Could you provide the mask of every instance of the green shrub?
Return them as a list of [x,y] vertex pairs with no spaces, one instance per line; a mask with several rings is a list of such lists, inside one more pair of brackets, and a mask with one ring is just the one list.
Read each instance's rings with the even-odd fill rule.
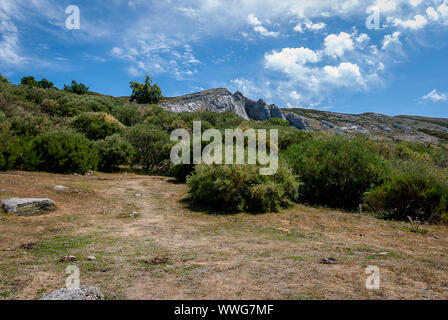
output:
[[159,128],[150,125],[142,124],[128,129],[125,135],[126,138],[135,150],[135,154],[133,158],[133,164],[141,167],[146,172],[152,171],[161,173],[170,169],[170,153],[172,145],[173,145],[168,134]]
[[214,210],[236,212],[242,211],[255,212],[267,212],[276,211],[289,206],[294,202],[298,200],[298,194],[299,184],[295,176],[285,163],[280,163],[278,172],[272,176],[261,176],[259,173],[259,167],[254,165],[197,165],[194,173],[187,178],[189,193],[191,200],[198,204],[211,206]]
[[0,171],[12,170],[16,168],[18,158],[20,157],[21,151],[20,139],[16,137],[12,136],[8,133],[0,131]]
[[114,172],[118,170],[120,166],[128,166],[131,162],[132,157],[134,153],[134,149],[124,138],[117,134],[108,137],[103,140],[97,141],[97,146],[99,157],[99,164],[98,166],[99,170],[106,172]]
[[19,118],[13,118],[11,121],[11,129],[15,135],[28,136],[35,136],[39,134],[44,132],[49,131],[53,124],[49,118],[44,115],[42,116],[36,116],[29,115]]
[[368,143],[358,139],[350,139],[338,136],[327,137],[329,138],[311,140],[304,143],[292,145],[283,155],[304,184],[301,193],[301,200],[307,203],[347,209],[352,210],[358,207],[365,192],[382,183],[386,172],[386,166],[378,155],[373,151]]
[[89,91],[89,87],[82,83],[77,83],[74,79],[69,87],[69,85],[64,85],[64,91],[65,91],[80,95],[87,94]]
[[439,222],[442,220],[448,222],[448,187],[435,173],[428,170],[421,170],[415,163],[410,170],[393,174],[390,180],[368,192],[365,194],[364,203],[367,209],[377,213],[382,219],[405,220],[410,217],[414,220],[434,222]]
[[72,126],[78,131],[85,134],[89,139],[94,140],[98,140],[103,139],[111,135],[122,132],[123,126],[119,121],[112,116],[106,113],[100,113],[88,112],[90,113],[85,113],[78,116],[72,121]]
[[123,124],[130,127],[143,122],[143,117],[138,110],[136,106],[132,105],[124,104],[119,104],[121,105],[114,106],[111,112],[114,117],[115,117]]
[[94,170],[97,165],[98,157],[97,152],[93,144],[84,135],[73,132],[48,132],[40,135],[35,138],[32,143],[32,149],[36,154],[38,161],[34,169],[42,171],[67,174],[74,173],[84,174],[89,170]]
[[0,83],[4,83],[8,84],[9,82],[9,80],[0,73]]
[[147,75],[144,83],[142,84],[132,81],[130,82],[130,86],[132,90],[132,93],[130,97],[130,101],[135,101],[140,104],[157,104],[163,97],[162,92],[160,88],[157,84],[153,84],[151,78]]

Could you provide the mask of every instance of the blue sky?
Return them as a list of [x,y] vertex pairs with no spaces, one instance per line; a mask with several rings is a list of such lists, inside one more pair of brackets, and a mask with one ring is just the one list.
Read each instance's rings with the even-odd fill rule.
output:
[[[130,95],[129,80],[143,81],[145,73],[151,75],[168,97],[218,87],[225,87],[232,91],[240,91],[250,98],[265,100],[283,107],[302,107],[348,113],[377,112],[393,115],[402,114],[448,117],[448,0],[205,0],[154,1],[148,0],[111,0],[105,1],[67,0],[0,0],[0,72],[16,84],[22,76],[33,75],[38,79],[45,77],[60,87],[74,79],[87,84],[93,91],[116,96]],[[66,26],[66,7],[74,4],[80,9],[80,30],[69,30]],[[370,22],[378,22],[379,28],[367,28],[366,21],[370,16]]]

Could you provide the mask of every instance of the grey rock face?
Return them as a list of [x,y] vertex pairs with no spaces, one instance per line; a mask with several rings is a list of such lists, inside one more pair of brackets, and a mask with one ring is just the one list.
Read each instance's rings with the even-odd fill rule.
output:
[[280,108],[273,104],[269,105],[261,99],[257,101],[246,98],[240,91],[233,94],[226,89],[212,89],[193,94],[183,96],[166,100],[161,105],[165,110],[176,112],[192,112],[201,110],[205,110],[215,112],[219,112],[230,111],[238,115],[247,120],[252,120],[265,121],[273,118],[277,118],[289,121],[291,125],[303,130],[309,130],[308,122],[305,118],[289,112],[282,112]]
[[245,107],[244,100],[240,100],[226,89],[221,88],[217,89],[208,90],[197,93],[191,94],[176,98],[170,99],[161,103],[161,105],[164,109],[175,112],[191,112],[203,110],[221,113],[226,111],[230,111],[248,120],[249,118],[246,112]]
[[43,199],[23,198],[25,199],[17,198],[9,198],[11,199],[6,199],[1,202],[2,207],[6,213],[12,213],[18,216],[32,216],[36,215],[43,214],[54,209],[55,209],[55,204],[53,200],[49,199]]
[[52,292],[48,294],[43,296],[40,300],[59,300],[57,301],[66,300],[104,300],[104,296],[98,288],[90,286],[82,286],[76,289],[71,289],[63,288]]

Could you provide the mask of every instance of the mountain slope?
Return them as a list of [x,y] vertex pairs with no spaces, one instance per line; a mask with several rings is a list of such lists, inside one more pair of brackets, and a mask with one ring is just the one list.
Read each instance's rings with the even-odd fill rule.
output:
[[280,108],[276,105],[267,103],[261,99],[257,101],[247,98],[240,92],[233,93],[223,88],[218,88],[173,98],[167,98],[160,104],[165,110],[176,112],[191,112],[203,110],[218,112],[230,111],[246,119],[265,121],[274,118],[288,120],[292,126],[302,130],[325,132],[330,132],[343,135],[365,134],[375,138],[382,138],[435,144],[448,142],[448,119],[436,118],[429,118],[417,116],[389,116],[375,113],[353,114],[346,114],[308,109],[290,109]]

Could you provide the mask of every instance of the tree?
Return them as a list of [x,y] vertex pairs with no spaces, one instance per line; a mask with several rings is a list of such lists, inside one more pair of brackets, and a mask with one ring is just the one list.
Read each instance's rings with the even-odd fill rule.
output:
[[4,76],[0,73],[0,83],[9,83],[8,79],[6,77],[2,77]]
[[130,86],[132,90],[132,95],[131,93],[130,101],[135,101],[140,104],[155,104],[159,102],[163,97],[162,92],[160,88],[157,84],[153,83],[151,77],[147,75],[144,83],[142,84],[137,82],[131,81]]
[[28,86],[33,87],[37,86],[37,83],[34,77],[32,76],[26,76],[28,77],[23,77],[21,80],[21,85],[25,85]]
[[133,127],[127,131],[125,136],[127,140],[134,148],[136,152],[134,156],[133,164],[140,166],[147,172],[151,170],[154,171],[162,171],[170,162],[170,153],[172,145],[169,134],[160,129],[151,125],[141,124]]
[[46,89],[53,88],[54,86],[53,82],[46,80],[48,79],[43,78],[41,81],[37,82],[37,86],[41,88]]
[[21,80],[21,84],[24,85],[31,87],[37,87],[45,89],[53,88],[54,86],[53,82],[46,80],[48,79],[43,78],[42,80],[38,81],[37,82],[33,76],[26,76],[28,77],[23,77]]
[[70,86],[66,85],[64,85],[64,91],[71,92],[80,95],[85,94],[89,92],[89,87],[82,83],[78,83],[74,80],[73,80]]

